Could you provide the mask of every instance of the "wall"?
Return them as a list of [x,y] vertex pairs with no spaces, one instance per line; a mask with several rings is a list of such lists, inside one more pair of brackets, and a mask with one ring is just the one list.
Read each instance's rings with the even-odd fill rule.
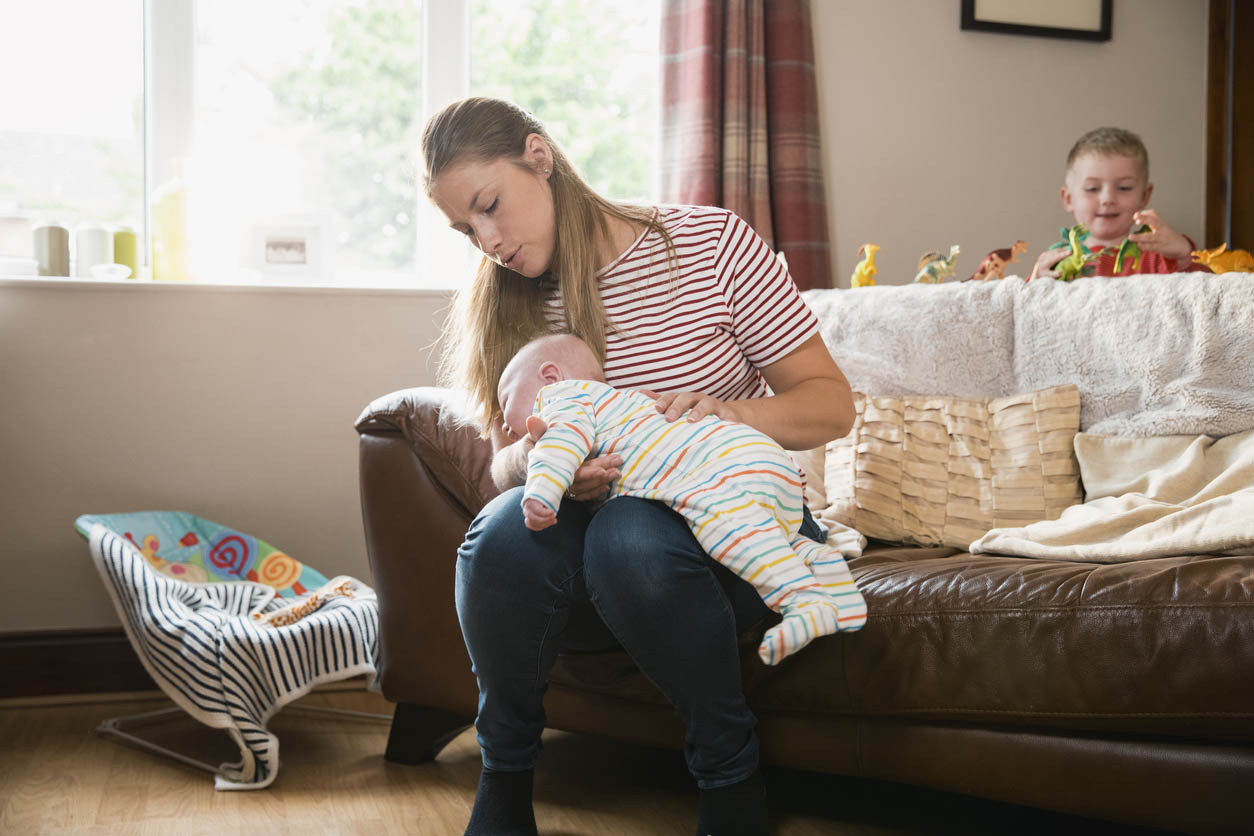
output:
[[1139,133],[1149,148],[1155,193],[1151,204],[1170,225],[1198,240],[1203,230],[1207,3],[1203,0],[1120,0],[1113,5],[1112,39],[1104,44],[959,30],[959,0],[812,0],[829,222],[839,285],[847,287],[860,244],[869,241],[880,245],[878,282],[897,284],[912,280],[920,253],[961,244],[958,277],[969,276],[987,252],[1024,238],[1030,249],[1011,270],[1027,275],[1037,254],[1057,239],[1058,227],[1075,222],[1060,207],[1058,194],[1068,149],[1083,132],[1101,125],[1119,125]]
[[103,627],[119,624],[73,521],[78,514],[180,508],[253,534],[330,575],[344,573],[369,581],[358,495],[356,417],[371,399],[399,388],[432,383],[435,371],[427,363],[447,301],[443,294],[424,291],[382,291],[0,280],[0,564],[9,593],[0,614],[0,631]]

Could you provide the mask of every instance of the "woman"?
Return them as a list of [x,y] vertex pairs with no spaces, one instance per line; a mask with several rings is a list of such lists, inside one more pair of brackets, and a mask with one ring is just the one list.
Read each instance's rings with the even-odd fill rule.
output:
[[[591,191],[535,117],[506,101],[476,98],[455,102],[429,121],[422,139],[426,191],[450,222],[486,255],[469,289],[461,293],[450,324],[445,381],[470,392],[484,431],[494,442],[493,477],[503,491],[472,523],[458,557],[455,605],[481,693],[476,726],[484,764],[467,834],[535,834],[530,788],[544,723],[542,699],[556,654],[623,648],[675,707],[686,728],[685,759],[700,788],[699,834],[766,834],[766,813],[753,718],[741,690],[737,634],[770,614],[754,590],[703,553],[681,518],[662,504],[624,496],[596,506],[621,463],[616,457],[590,458],[579,470],[554,525],[541,533],[526,530],[519,497],[530,443],[503,430],[495,386],[508,359],[534,335],[569,330],[595,348],[611,385],[649,390],[669,420],[717,415],[754,426],[790,449],[808,449],[847,433],[854,417],[849,386],[817,334],[817,323],[779,261],[747,224],[730,212],[709,207],[638,207],[610,202]],[[821,540],[822,532],[807,515],[807,534]]]

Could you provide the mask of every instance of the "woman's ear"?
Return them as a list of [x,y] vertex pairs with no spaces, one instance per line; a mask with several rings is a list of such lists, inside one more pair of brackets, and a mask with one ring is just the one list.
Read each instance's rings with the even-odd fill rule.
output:
[[564,379],[560,368],[554,361],[545,361],[540,365],[539,372],[541,379],[550,384],[560,381]]
[[539,133],[533,133],[528,135],[525,142],[524,160],[535,168],[537,172],[542,174],[547,178],[553,169],[552,152],[546,140]]

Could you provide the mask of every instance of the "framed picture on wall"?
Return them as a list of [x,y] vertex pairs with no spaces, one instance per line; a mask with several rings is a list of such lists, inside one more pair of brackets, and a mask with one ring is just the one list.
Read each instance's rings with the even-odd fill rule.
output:
[[961,29],[1011,34],[1107,42],[1111,37],[1112,0],[1052,0],[1048,3],[1037,0],[961,0]]

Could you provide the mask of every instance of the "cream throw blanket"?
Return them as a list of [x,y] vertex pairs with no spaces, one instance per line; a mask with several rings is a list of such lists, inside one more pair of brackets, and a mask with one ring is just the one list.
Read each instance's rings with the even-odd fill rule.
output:
[[971,553],[995,553],[1037,558],[1109,563],[1168,556],[1220,553],[1248,553],[1254,550],[1254,429],[1217,439],[1206,436],[1170,436],[1136,439],[1078,433],[1075,448],[1088,500],[1065,510],[1059,518],[1022,527],[993,529],[970,546]]

